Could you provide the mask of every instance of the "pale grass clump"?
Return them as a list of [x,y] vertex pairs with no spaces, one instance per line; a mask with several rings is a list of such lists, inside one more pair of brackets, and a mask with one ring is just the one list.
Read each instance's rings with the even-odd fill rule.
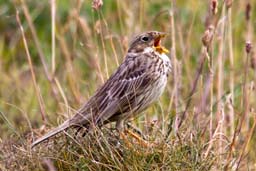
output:
[[198,140],[200,133],[196,135],[182,135],[178,141],[174,138],[171,138],[167,141],[163,141],[161,133],[153,134],[148,130],[148,134],[155,137],[148,137],[153,145],[153,147],[146,147],[140,144],[130,137],[125,140],[120,140],[115,131],[105,128],[84,137],[80,137],[76,139],[63,135],[33,150],[31,150],[29,145],[23,144],[20,140],[3,144],[2,149],[2,160],[6,161],[3,167],[10,170],[40,170],[44,169],[49,170],[78,170],[130,170],[208,170],[213,167],[213,166],[216,161],[216,157],[214,153],[209,154],[207,157],[202,154],[206,147],[207,146]]

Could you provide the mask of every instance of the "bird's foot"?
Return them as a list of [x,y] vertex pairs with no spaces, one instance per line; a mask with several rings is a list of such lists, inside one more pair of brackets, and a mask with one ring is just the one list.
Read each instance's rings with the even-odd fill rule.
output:
[[138,136],[139,136],[145,140],[147,140],[147,138],[145,136],[138,127],[135,126],[130,123],[127,123],[126,125],[128,129],[129,129],[134,133],[138,134]]
[[151,147],[155,144],[153,144],[148,141],[144,139],[146,138],[144,138],[132,131],[127,129],[126,131],[125,129],[126,134],[128,134],[137,141],[138,145],[145,147]]
[[120,137],[128,147],[132,147],[134,142],[135,143],[138,144],[138,145],[146,148],[151,147],[152,147],[156,144],[152,143],[148,142],[150,141],[144,140],[146,139],[142,137],[136,133],[128,129],[125,130],[120,132]]

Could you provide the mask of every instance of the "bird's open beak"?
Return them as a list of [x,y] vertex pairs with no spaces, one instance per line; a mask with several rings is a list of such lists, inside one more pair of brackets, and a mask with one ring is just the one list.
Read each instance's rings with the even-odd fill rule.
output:
[[154,43],[153,48],[158,52],[161,54],[164,53],[169,53],[169,50],[162,46],[161,45],[161,39],[167,36],[167,34],[165,33],[161,33],[154,39]]

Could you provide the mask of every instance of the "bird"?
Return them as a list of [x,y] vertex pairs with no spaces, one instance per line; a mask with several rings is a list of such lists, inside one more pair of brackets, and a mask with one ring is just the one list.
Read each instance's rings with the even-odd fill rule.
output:
[[46,140],[67,129],[73,127],[81,128],[85,127],[88,132],[97,126],[100,127],[111,122],[116,122],[116,129],[120,132],[124,131],[125,122],[138,115],[159,99],[163,92],[167,84],[167,80],[172,70],[171,59],[166,55],[170,52],[165,47],[161,45],[161,39],[165,37],[168,33],[156,31],[148,31],[135,36],[131,41],[124,60],[117,69],[101,87],[97,89],[94,95],[90,97],[86,103],[70,118],[57,127],[53,129],[32,143],[32,148]]

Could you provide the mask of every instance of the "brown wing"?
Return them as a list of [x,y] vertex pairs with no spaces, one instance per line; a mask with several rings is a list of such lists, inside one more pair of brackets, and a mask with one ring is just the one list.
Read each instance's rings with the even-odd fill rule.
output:
[[[157,74],[155,72],[149,71],[152,67],[152,59],[146,56],[138,56],[131,54],[125,58],[127,59],[121,64],[117,70],[109,79],[89,100],[79,111],[77,115],[74,120],[75,124],[84,124],[85,120],[83,119],[88,119],[92,121],[96,124],[101,123],[113,116],[118,114],[128,112],[132,110],[137,106],[139,106],[141,100],[143,100],[140,95],[144,93],[156,79]],[[94,118],[87,117],[88,115]]]
[[[100,102],[100,109],[105,109],[96,117],[96,123],[102,123],[112,117],[120,114],[129,112],[134,110],[142,104],[141,102],[146,95],[146,91],[148,91],[153,83],[156,79],[158,74],[151,71],[152,65],[152,60],[146,56],[129,56],[126,60],[118,69],[116,73],[110,79],[111,84],[107,90],[107,96],[104,100]],[[139,62],[143,60],[143,63]]]

